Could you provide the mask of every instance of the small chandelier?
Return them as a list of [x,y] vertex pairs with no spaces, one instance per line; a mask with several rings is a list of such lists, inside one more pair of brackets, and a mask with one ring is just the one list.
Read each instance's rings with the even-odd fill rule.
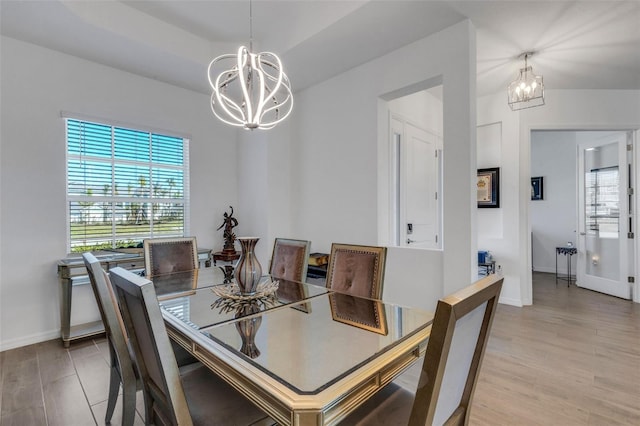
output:
[[534,54],[531,52],[524,53],[525,67],[520,69],[518,78],[509,85],[508,90],[508,103],[512,110],[518,110],[545,105],[544,94],[544,88],[543,77],[535,75],[532,71],[532,67],[527,65],[527,58]]
[[281,61],[276,54],[269,52],[253,53],[252,6],[250,0],[250,40],[249,49],[242,45],[235,54],[224,54],[213,59],[208,68],[208,74],[209,82],[213,90],[211,97],[211,107],[214,115],[226,124],[251,129],[271,129],[291,114],[293,103],[293,98],[289,79],[283,70]]

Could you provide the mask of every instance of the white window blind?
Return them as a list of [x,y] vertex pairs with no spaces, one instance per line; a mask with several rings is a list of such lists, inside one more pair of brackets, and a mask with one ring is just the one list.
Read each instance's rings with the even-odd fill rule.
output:
[[138,246],[145,237],[183,236],[188,232],[186,220],[188,209],[188,139],[93,122],[66,118],[67,164],[67,192],[69,251],[73,252]]

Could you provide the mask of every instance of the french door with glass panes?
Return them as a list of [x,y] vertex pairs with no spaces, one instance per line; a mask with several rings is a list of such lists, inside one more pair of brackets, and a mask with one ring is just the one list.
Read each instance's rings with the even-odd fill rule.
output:
[[633,266],[632,214],[631,210],[632,182],[630,178],[632,171],[631,141],[630,134],[618,132],[594,141],[579,142],[578,147],[578,222],[579,234],[578,238],[577,285],[589,289],[619,297],[629,299],[631,294],[630,273]]

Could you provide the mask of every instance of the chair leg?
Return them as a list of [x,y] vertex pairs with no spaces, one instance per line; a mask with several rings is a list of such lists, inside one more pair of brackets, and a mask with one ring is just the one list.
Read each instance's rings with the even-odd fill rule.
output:
[[151,425],[153,422],[153,413],[151,405],[151,400],[146,393],[143,388],[143,393],[145,409],[145,425]]
[[134,424],[136,405],[136,382],[133,383],[123,384],[123,389],[122,404],[123,408],[122,417],[122,426],[131,426]]
[[110,373],[110,379],[107,408],[105,417],[105,421],[108,425],[110,423],[115,407],[117,399],[121,381],[119,372],[116,365],[111,364]]

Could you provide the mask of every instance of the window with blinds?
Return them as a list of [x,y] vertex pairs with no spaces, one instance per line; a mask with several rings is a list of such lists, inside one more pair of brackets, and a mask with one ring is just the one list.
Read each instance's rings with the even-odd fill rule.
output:
[[586,231],[588,235],[596,235],[600,238],[619,238],[620,224],[620,213],[619,174],[618,165],[613,167],[597,168],[592,169],[585,174],[585,209]]
[[144,238],[185,235],[188,204],[188,140],[180,137],[66,118],[68,231],[70,252],[139,246]]

